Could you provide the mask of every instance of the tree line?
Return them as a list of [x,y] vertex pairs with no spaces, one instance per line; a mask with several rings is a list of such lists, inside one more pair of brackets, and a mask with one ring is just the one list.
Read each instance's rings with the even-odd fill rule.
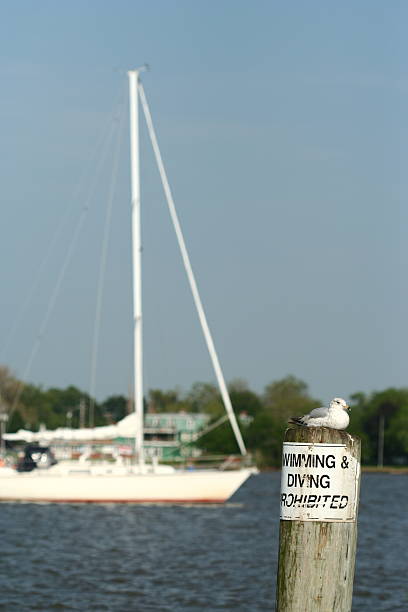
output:
[[[46,389],[32,384],[24,385],[12,375],[6,367],[0,367],[0,411],[9,415],[7,430],[12,433],[23,427],[35,431],[43,424],[48,430],[60,427],[100,426],[116,422],[126,416],[132,409],[128,399],[121,395],[110,396],[104,402],[97,402],[86,393],[74,386],[63,389],[51,388]],[[231,401],[238,419],[246,446],[253,455],[258,466],[263,467],[280,465],[282,442],[288,419],[292,416],[301,415],[323,404],[320,400],[312,397],[305,382],[290,375],[267,385],[262,393],[256,393],[242,380],[233,381],[229,386]],[[387,465],[408,465],[408,388],[389,388],[384,390],[367,393],[357,392],[350,396],[351,420],[348,431],[362,438],[362,462],[367,465],[376,465],[379,461]],[[186,392],[176,388],[170,390],[150,389],[145,398],[145,411],[158,413],[179,411],[208,414],[211,423],[217,421],[225,412],[218,389],[212,383],[196,383]],[[225,422],[219,427],[202,436],[196,443],[205,453],[232,454],[239,452],[229,423]],[[88,421],[91,412],[92,424]]]

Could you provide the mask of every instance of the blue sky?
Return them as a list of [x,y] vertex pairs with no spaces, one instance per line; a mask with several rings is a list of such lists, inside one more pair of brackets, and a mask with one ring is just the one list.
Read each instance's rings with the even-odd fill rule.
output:
[[[98,270],[113,157],[109,152],[77,243],[32,363],[27,366],[90,185],[103,147],[99,143],[111,125],[118,102],[126,93],[126,69],[148,62],[152,70],[142,77],[192,262],[226,378],[244,378],[255,391],[290,372],[308,382],[312,394],[325,402],[334,396],[407,384],[406,181],[408,88],[406,26],[408,9],[406,2],[262,2],[103,1],[37,2],[3,2],[0,9],[1,141],[1,193],[2,231],[0,255],[2,361],[17,375],[47,387],[73,384],[88,390]],[[145,350],[145,387],[188,388],[193,382],[214,380],[170,224],[146,132],[142,128],[142,169]],[[130,200],[127,135],[124,131],[115,199],[105,286],[96,391],[98,399],[128,391],[131,383]],[[56,243],[44,267],[40,267],[54,239]]]

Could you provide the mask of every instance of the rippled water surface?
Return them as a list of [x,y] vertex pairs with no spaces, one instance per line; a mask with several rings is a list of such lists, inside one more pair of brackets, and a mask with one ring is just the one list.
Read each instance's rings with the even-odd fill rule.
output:
[[[280,474],[272,473],[252,477],[227,505],[223,506],[55,505],[49,504],[0,504],[0,610],[22,612],[34,610],[129,611],[182,612],[231,610],[242,612],[274,610],[275,583],[277,566]],[[352,611],[404,612],[408,610],[407,583],[408,509],[408,475],[366,474],[362,481],[357,562]]]

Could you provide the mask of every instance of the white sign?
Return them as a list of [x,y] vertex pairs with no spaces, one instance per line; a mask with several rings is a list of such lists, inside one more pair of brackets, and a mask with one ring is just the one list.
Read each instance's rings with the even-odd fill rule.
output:
[[280,503],[282,508],[280,516],[282,520],[352,522],[356,520],[356,509],[359,477],[360,469],[359,462],[351,456],[345,445],[338,444],[285,442],[283,447],[281,487]]

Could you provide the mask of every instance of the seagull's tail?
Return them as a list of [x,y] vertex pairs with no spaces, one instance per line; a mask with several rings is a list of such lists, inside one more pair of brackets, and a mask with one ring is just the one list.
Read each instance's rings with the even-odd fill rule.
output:
[[288,421],[289,424],[302,425],[300,426],[304,425],[303,418],[304,417],[290,417],[290,419]]

